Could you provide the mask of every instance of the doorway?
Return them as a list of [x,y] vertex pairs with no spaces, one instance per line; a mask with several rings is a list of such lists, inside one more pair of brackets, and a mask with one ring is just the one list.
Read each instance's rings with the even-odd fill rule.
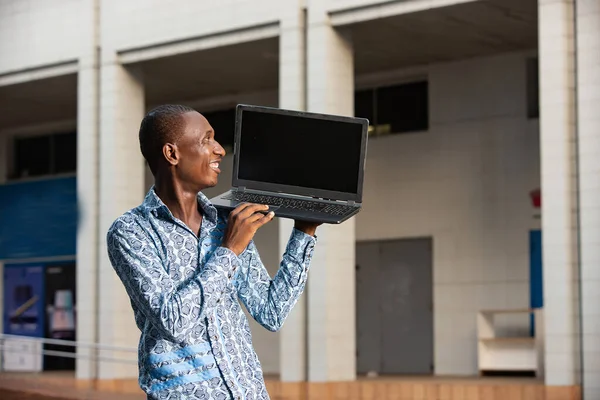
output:
[[359,242],[356,247],[357,311],[357,367],[359,375],[374,372],[381,375],[390,374],[433,374],[433,282],[432,278],[433,242],[431,238],[416,238],[384,241]]

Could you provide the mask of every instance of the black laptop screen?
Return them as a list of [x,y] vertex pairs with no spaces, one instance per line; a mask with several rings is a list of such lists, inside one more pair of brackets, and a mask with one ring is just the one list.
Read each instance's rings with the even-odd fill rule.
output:
[[356,194],[358,190],[361,148],[362,128],[361,123],[342,122],[320,119],[244,110],[242,116],[241,133],[239,149],[239,179]]

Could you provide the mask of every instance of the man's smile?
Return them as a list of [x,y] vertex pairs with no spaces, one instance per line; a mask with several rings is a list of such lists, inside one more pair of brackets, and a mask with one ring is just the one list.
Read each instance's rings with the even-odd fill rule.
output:
[[214,160],[209,163],[210,168],[214,170],[215,172],[219,173],[222,171],[219,169],[220,161],[221,161],[219,158],[218,160]]

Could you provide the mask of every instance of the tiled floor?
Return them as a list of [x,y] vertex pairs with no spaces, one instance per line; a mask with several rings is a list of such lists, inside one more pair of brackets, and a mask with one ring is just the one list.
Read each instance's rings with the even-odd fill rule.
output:
[[[546,388],[543,383],[535,379],[477,378],[405,377],[381,377],[373,379],[362,379],[352,382],[317,384],[319,383],[283,383],[271,378],[267,378],[267,385],[272,400],[458,400],[571,400],[577,398],[573,388]],[[75,400],[86,399],[142,400],[146,398],[137,387],[134,380],[119,384],[122,389],[130,393],[96,390],[85,386],[75,380],[72,373],[50,373],[34,374],[0,373],[0,399],[5,400],[21,399],[28,400],[49,400],[54,399]]]

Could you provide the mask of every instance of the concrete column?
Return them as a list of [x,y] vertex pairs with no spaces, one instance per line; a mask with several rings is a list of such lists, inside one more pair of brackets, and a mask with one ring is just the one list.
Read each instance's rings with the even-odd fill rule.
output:
[[[0,160],[4,160],[5,162],[0,163],[0,185],[5,183],[7,179],[7,171],[8,163],[5,161],[8,160],[8,136],[0,131]],[[3,277],[4,275],[4,265],[2,261],[0,261],[0,287],[4,287]],[[0,296],[0,310],[4,310],[3,296]],[[4,332],[4,328],[3,323],[4,317],[0,321],[0,332]]]
[[[98,36],[99,32],[98,19],[98,0],[85,0],[81,6],[84,21],[82,35],[84,44],[79,64],[77,102],[77,195],[79,211],[79,219],[77,233],[76,273],[78,294],[77,299],[77,341],[92,343],[97,342],[97,283],[98,261],[98,230],[99,200],[98,196],[99,172],[98,158],[99,154],[99,71]],[[76,378],[81,379],[93,379],[96,375],[96,363],[88,357],[94,356],[95,352],[88,348],[78,348],[77,352],[80,357],[76,361]]]
[[[279,108],[305,110],[306,106],[305,15],[302,5],[303,1],[295,0],[281,1],[282,18],[281,23],[281,31],[279,43]],[[280,333],[280,350],[279,354],[280,362],[280,381],[297,382],[306,380],[306,302],[308,290],[308,283],[304,294],[299,300],[288,317]],[[279,248],[279,255],[284,253],[293,225],[293,221],[286,219],[277,219],[273,222],[278,223]]]
[[575,135],[576,131],[575,96],[573,9],[573,0],[539,0],[540,117],[542,213],[544,280],[545,362],[545,383],[550,386],[570,386],[578,384],[578,346],[578,307],[577,204]]
[[[352,219],[338,226],[325,225],[320,227],[318,231],[319,239],[309,277],[308,307],[309,381],[337,381],[354,380],[356,375],[355,312],[355,221]],[[308,10],[307,48],[307,64],[308,68],[307,81],[308,111],[345,115],[354,115],[354,89],[353,48],[349,38],[332,27],[326,9],[326,1],[313,1]]]
[[596,399],[600,397],[600,333],[600,169],[600,2],[596,0],[577,0],[576,5],[577,61],[577,99],[578,119],[580,222],[581,299],[583,375],[582,379],[584,399]]
[[[100,218],[99,222],[100,256],[100,303],[98,321],[100,328],[100,343],[132,347],[136,348],[139,340],[139,331],[135,324],[130,302],[121,282],[115,273],[108,259],[106,245],[106,233],[114,220],[124,212],[139,205],[143,201],[145,185],[145,168],[143,158],[140,152],[138,135],[140,124],[145,112],[144,88],[139,71],[129,69],[119,64],[115,53],[107,52],[102,54],[100,97],[101,101],[100,148]],[[137,377],[137,367],[133,365],[101,363],[99,370],[99,379],[113,379],[131,377]],[[133,358],[131,353],[104,352],[103,354],[117,358]]]

